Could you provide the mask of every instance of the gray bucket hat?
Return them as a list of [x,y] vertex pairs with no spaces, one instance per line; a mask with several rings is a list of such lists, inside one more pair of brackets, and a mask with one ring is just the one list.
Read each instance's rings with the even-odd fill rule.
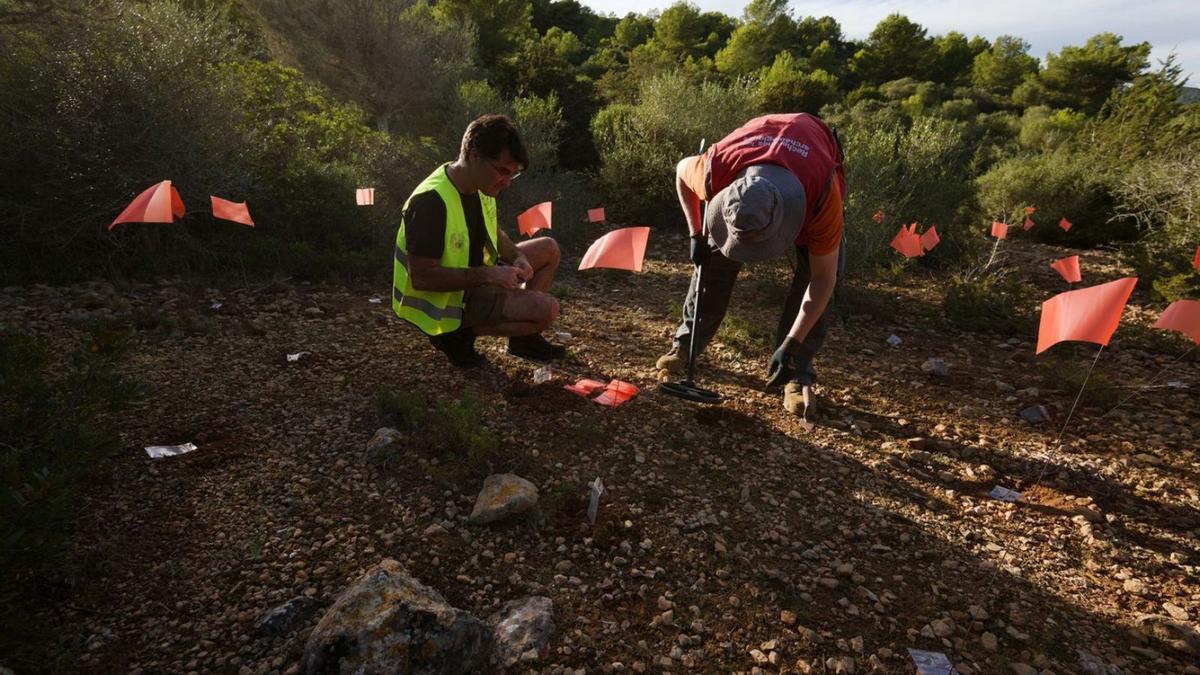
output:
[[707,206],[705,217],[712,242],[727,258],[739,262],[756,262],[782,255],[797,237],[804,223],[806,207],[806,196],[802,183],[788,170],[777,165],[766,164],[747,167],[726,188],[717,193]]

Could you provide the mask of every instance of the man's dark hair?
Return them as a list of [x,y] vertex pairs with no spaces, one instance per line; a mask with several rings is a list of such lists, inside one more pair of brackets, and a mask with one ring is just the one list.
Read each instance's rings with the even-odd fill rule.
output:
[[462,138],[460,153],[460,160],[466,160],[471,150],[475,150],[484,158],[494,160],[499,158],[503,150],[507,149],[515,161],[524,169],[528,168],[529,161],[528,152],[520,133],[510,118],[504,115],[488,114],[477,118],[469,124]]

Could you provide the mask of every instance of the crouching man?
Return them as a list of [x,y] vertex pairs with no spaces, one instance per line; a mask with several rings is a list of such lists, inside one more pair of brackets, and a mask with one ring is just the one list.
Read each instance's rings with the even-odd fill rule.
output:
[[470,123],[463,136],[458,160],[441,166],[417,186],[405,205],[396,239],[392,307],[396,314],[422,330],[455,367],[476,367],[486,360],[475,350],[475,338],[480,335],[509,336],[508,352],[521,358],[543,361],[564,357],[566,348],[550,343],[540,335],[557,319],[560,304],[548,292],[561,257],[555,240],[543,237],[515,244],[497,225],[496,196],[510,185],[528,165],[528,154],[520,135],[510,119],[501,115],[485,115]]

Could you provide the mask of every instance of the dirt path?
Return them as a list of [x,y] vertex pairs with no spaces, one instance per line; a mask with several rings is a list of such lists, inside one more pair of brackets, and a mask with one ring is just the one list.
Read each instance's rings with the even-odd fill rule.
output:
[[[251,293],[172,286],[7,289],[2,321],[68,345],[83,320],[105,313],[148,318],[124,368],[147,386],[146,400],[119,421],[127,451],[97,467],[79,511],[68,593],[50,603],[21,598],[32,629],[26,645],[0,659],[18,670],[283,673],[294,669],[313,620],[288,636],[264,637],[253,628],[258,616],[298,594],[328,600],[383,557],[396,558],[455,605],[483,617],[507,600],[538,592],[554,599],[559,635],[533,669],[747,671],[912,673],[907,648],[946,652],[962,672],[1199,673],[1194,645],[1145,635],[1137,620],[1171,603],[1194,629],[1200,610],[1200,499],[1196,450],[1200,364],[1192,357],[1170,366],[1168,379],[1190,386],[1148,388],[1106,419],[1103,407],[1082,407],[1059,451],[1051,443],[1075,391],[1048,378],[1049,360],[1078,375],[1095,350],[1065,346],[1035,360],[1033,333],[1014,337],[956,331],[941,314],[937,282],[915,273],[892,284],[857,283],[819,360],[828,422],[809,434],[760,386],[769,349],[755,338],[772,330],[785,281],[778,266],[751,271],[734,296],[732,329],[710,351],[701,376],[728,398],[722,407],[704,408],[657,394],[651,364],[668,345],[687,280],[681,242],[658,241],[642,275],[608,272],[569,274],[559,286],[573,357],[549,384],[532,385],[533,365],[506,356],[499,341],[483,341],[492,366],[470,375],[448,369],[426,342],[389,315],[385,291],[282,285]],[[409,428],[406,454],[381,468],[363,462],[364,443],[383,421],[374,403],[380,389],[415,393],[429,415],[457,401],[496,435],[499,449],[478,458],[450,449],[422,423]],[[1154,313],[1135,306],[1097,367],[1120,395],[1185,351],[1186,341],[1144,330]],[[464,524],[484,475],[513,470],[541,488],[542,515],[530,521],[481,529]],[[628,379],[644,390],[617,410],[594,405],[561,389],[574,376]],[[1063,289],[1045,263],[1059,251],[1014,243],[1010,261],[1025,270],[1039,300]],[[599,475],[610,490],[594,527],[585,519],[587,483]],[[142,445],[195,441],[201,450],[179,458],[148,460]],[[1114,279],[1120,271],[1100,254],[1085,254],[1089,283]],[[1051,407],[1055,422],[1034,428],[1017,411],[1035,403]],[[995,484],[1025,491],[1025,503],[1007,504],[987,497]],[[947,378],[921,372],[928,357],[942,357],[951,369]],[[294,364],[284,355],[311,352]]]

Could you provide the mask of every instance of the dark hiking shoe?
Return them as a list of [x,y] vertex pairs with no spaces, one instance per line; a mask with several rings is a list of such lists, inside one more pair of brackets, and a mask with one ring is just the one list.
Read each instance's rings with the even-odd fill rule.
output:
[[539,334],[510,337],[507,350],[509,354],[528,360],[539,361],[548,361],[562,358],[566,356],[566,348],[560,345],[556,345],[549,342]]
[[461,328],[455,331],[429,337],[431,344],[446,355],[453,366],[460,368],[471,368],[479,366],[486,362],[486,358],[474,349],[475,335],[470,329]]

